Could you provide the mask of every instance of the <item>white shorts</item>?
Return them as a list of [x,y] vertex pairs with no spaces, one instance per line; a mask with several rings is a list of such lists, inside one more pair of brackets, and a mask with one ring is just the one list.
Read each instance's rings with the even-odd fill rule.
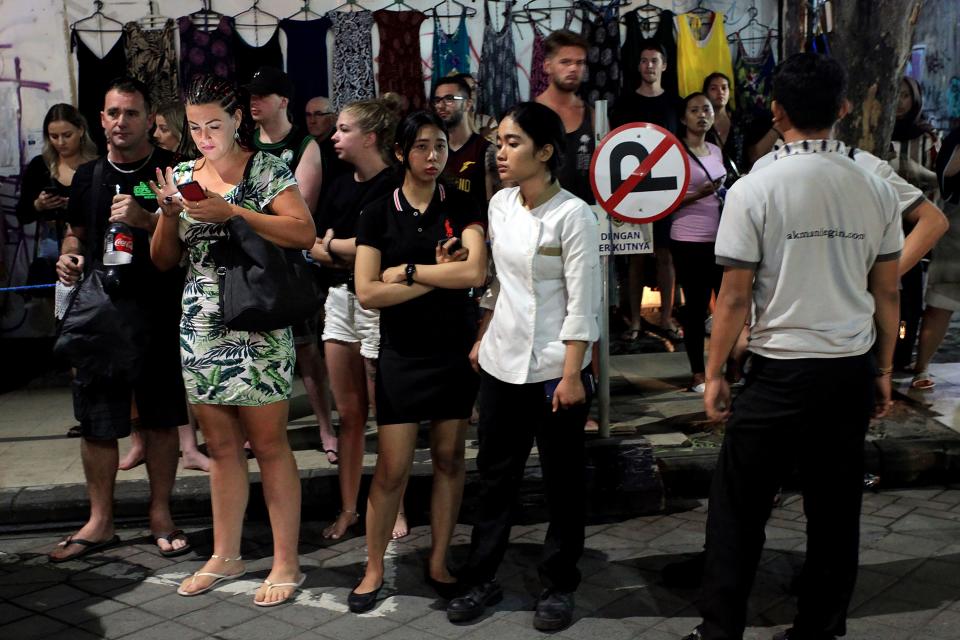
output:
[[349,343],[359,342],[361,355],[366,358],[377,359],[379,352],[380,335],[378,310],[366,310],[360,304],[355,294],[350,292],[346,284],[330,287],[324,306],[325,322],[322,334],[322,341],[333,340]]
[[937,308],[954,312],[960,311],[960,300],[957,295],[957,286],[934,283],[930,283],[927,288],[925,295],[925,300],[926,304]]

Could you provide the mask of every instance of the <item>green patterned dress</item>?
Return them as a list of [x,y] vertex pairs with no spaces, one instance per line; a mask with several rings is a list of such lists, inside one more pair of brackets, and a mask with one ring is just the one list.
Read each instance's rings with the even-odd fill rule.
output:
[[[189,400],[193,404],[259,406],[290,399],[295,356],[293,340],[290,328],[266,332],[251,332],[231,330],[224,325],[219,304],[219,281],[209,249],[212,242],[226,237],[226,225],[219,223],[203,223],[190,218],[185,211],[180,213],[179,234],[188,254],[188,271],[183,292],[180,340],[183,375]],[[264,212],[275,197],[289,187],[296,185],[295,177],[284,162],[268,154],[258,152],[252,157],[250,169],[242,184],[223,195],[226,201],[253,211]],[[173,174],[178,184],[191,180],[196,160],[178,164]]]

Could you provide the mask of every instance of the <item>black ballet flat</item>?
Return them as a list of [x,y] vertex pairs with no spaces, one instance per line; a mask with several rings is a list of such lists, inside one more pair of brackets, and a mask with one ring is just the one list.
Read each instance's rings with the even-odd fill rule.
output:
[[429,574],[425,574],[424,579],[427,585],[434,589],[441,599],[446,600],[451,600],[464,594],[466,591],[462,582],[453,582],[451,583],[443,582],[433,579]]
[[381,582],[380,586],[368,593],[358,594],[355,589],[350,592],[347,601],[349,610],[354,613],[359,614],[365,613],[373,609],[379,594],[385,583]]

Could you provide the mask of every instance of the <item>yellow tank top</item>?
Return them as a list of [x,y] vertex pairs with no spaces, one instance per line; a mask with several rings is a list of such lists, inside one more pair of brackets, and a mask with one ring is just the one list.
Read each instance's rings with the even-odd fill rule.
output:
[[699,42],[694,35],[694,28],[698,34],[702,22],[698,14],[690,13],[676,16],[677,32],[677,55],[678,91],[681,98],[702,89],[703,80],[712,72],[723,72],[730,80],[730,94],[729,101],[730,109],[734,108],[734,77],[730,49],[726,38],[724,26],[724,16],[722,12],[715,12],[715,19],[706,38]]

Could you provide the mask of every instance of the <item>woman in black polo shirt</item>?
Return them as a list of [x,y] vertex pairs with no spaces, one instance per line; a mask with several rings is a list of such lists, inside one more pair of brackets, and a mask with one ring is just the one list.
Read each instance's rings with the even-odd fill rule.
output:
[[381,342],[377,368],[375,397],[379,432],[379,451],[366,514],[368,559],[365,577],[347,599],[351,610],[358,613],[371,609],[383,584],[383,559],[411,465],[420,421],[431,421],[431,454],[434,474],[431,514],[433,544],[426,576],[442,597],[450,597],[456,585],[446,566],[446,555],[460,505],[464,479],[464,435],[479,382],[468,357],[476,335],[476,309],[467,289],[484,284],[486,272],[485,218],[475,203],[456,189],[446,189],[436,182],[448,158],[447,135],[443,122],[434,114],[420,111],[410,115],[398,126],[396,153],[404,168],[403,185],[365,208],[358,225],[355,277],[357,295],[363,307],[380,309]]

